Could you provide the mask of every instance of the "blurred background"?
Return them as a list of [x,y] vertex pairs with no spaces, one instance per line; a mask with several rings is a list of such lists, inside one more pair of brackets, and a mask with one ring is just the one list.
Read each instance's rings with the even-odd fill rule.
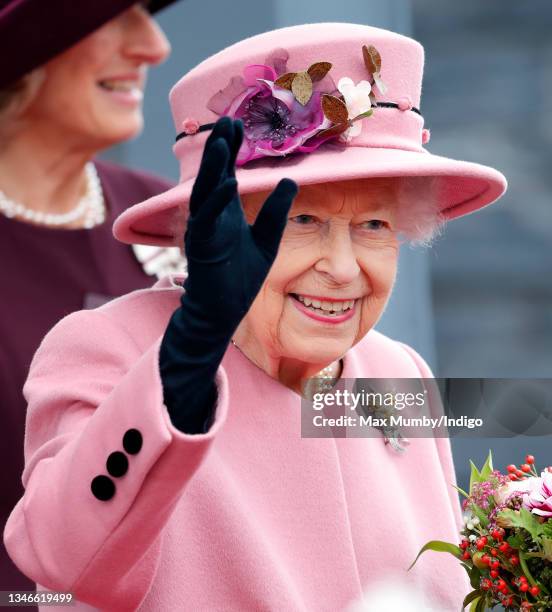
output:
[[[549,27],[552,22],[551,0],[534,0],[522,3],[505,0],[465,0],[461,3],[426,0],[262,0],[234,0],[231,4],[217,0],[184,0],[161,14],[160,21],[174,48],[169,62],[152,72],[145,103],[146,129],[140,138],[106,152],[104,157],[177,179],[178,169],[171,149],[175,134],[168,103],[168,90],[183,74],[207,56],[247,36],[287,25],[324,21],[350,21],[386,28],[415,37],[426,48],[426,65],[421,109],[432,136],[428,148],[432,153],[488,164],[500,169],[509,179],[509,191],[499,204],[451,223],[431,249],[405,248],[401,256],[397,286],[391,303],[377,329],[418,349],[438,377],[551,378],[552,366],[552,182],[550,167],[552,140],[552,44]],[[551,439],[519,437],[508,439],[452,439],[460,487],[468,486],[468,457],[481,464],[492,446],[497,466],[522,462],[527,451],[535,455],[540,465],[552,464]]]

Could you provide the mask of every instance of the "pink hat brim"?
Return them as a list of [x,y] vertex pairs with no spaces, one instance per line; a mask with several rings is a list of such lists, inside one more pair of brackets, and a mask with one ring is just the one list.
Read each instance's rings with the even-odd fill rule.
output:
[[[506,191],[507,181],[500,172],[490,167],[470,162],[455,160],[422,152],[417,152],[400,149],[370,148],[353,146],[339,147],[328,144],[314,153],[258,160],[238,169],[236,173],[241,194],[272,190],[280,179],[287,177],[302,185],[379,177],[429,176],[442,178],[439,191],[439,206],[446,219],[452,219],[468,214],[492,203]],[[113,229],[115,237],[123,243],[172,246],[176,244],[174,230],[183,225],[176,220],[181,215],[187,216],[187,206],[195,179],[189,179],[166,191],[128,209],[116,219]]]

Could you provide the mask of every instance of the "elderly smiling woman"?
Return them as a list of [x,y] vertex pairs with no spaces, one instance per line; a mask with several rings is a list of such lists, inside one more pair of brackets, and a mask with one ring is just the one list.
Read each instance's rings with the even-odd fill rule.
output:
[[301,438],[301,399],[308,377],[325,376],[331,384],[340,378],[431,377],[430,370],[416,351],[373,330],[392,291],[400,242],[405,238],[427,242],[444,221],[489,204],[504,192],[505,178],[491,168],[430,155],[421,145],[426,141],[419,105],[424,50],[415,41],[384,30],[348,24],[318,24],[273,31],[236,44],[200,64],[176,85],[170,97],[178,135],[175,152],[181,163],[180,185],[125,212],[114,225],[121,241],[167,245],[183,240],[188,262],[188,277],[167,279],[150,290],[137,291],[97,309],[69,315],[46,337],[35,357],[25,389],[29,403],[23,497],[11,515],[5,531],[6,546],[20,568],[44,588],[72,591],[80,603],[107,610],[343,610],[377,580],[393,573],[403,583],[424,589],[438,611],[458,609],[465,591],[464,574],[454,560],[426,558],[407,575],[406,569],[426,539],[455,539],[460,517],[448,440],[415,438],[404,454],[379,435],[367,438]]

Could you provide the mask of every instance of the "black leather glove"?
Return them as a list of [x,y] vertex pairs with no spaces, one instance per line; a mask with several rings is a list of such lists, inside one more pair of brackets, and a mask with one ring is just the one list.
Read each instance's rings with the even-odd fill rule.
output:
[[216,124],[206,143],[199,171],[190,199],[190,213],[184,242],[189,271],[180,307],[173,314],[163,337],[160,353],[160,369],[165,402],[174,426],[186,433],[205,433],[212,423],[217,396],[214,378],[232,336],[257,295],[275,259],[291,205],[297,193],[297,185],[289,179],[281,180],[264,204],[253,225],[249,225],[244,217],[235,176],[235,161],[243,139],[242,123],[223,116]]

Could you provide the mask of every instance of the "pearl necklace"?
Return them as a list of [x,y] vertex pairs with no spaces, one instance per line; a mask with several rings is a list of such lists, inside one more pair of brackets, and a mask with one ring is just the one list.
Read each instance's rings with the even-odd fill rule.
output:
[[312,399],[316,393],[325,393],[331,390],[339,380],[341,368],[341,362],[339,360],[333,362],[324,368],[305,382],[303,388],[303,396],[308,399]]
[[94,164],[90,162],[85,165],[86,183],[86,193],[72,210],[66,213],[58,214],[47,213],[31,209],[18,202],[11,200],[0,189],[0,211],[8,218],[18,217],[41,225],[57,227],[69,224],[83,217],[83,227],[89,229],[100,224],[105,220],[106,208],[100,181]]

